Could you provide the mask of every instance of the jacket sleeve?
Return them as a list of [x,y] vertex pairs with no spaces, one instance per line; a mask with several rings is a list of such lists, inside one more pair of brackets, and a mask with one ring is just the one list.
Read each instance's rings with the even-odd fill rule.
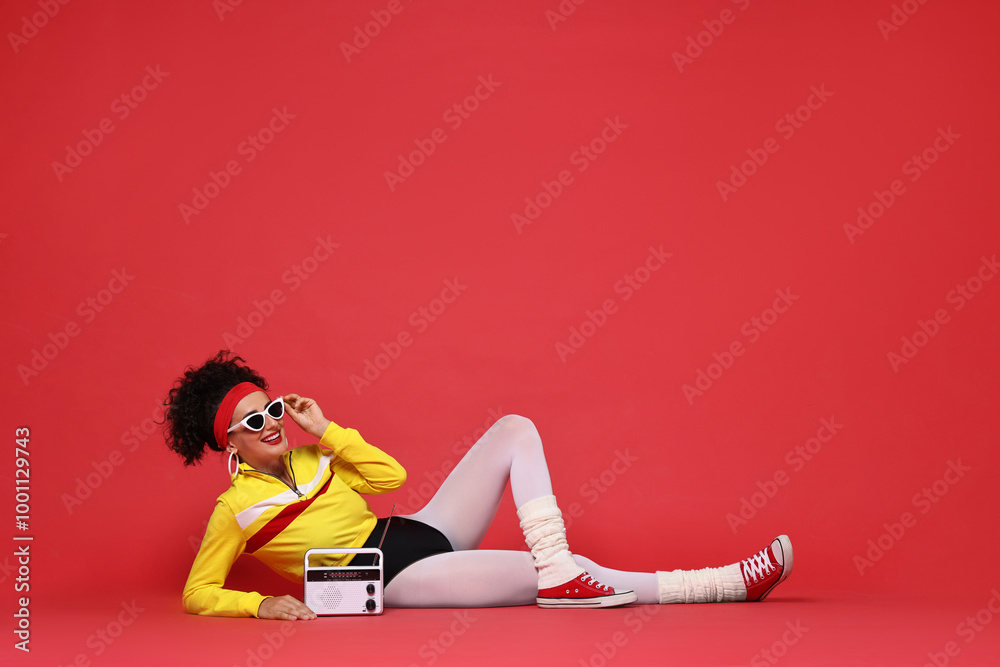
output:
[[332,422],[321,438],[320,445],[333,450],[335,456],[333,464],[334,473],[349,487],[360,493],[375,494],[386,493],[402,486],[406,479],[406,471],[395,459],[374,446],[367,443],[356,430],[344,428]]
[[194,614],[237,617],[256,616],[260,605],[266,597],[256,592],[241,592],[222,588],[234,562],[244,552],[246,541],[231,509],[220,499],[212,514],[199,550],[191,569],[183,594],[183,604],[186,611]]

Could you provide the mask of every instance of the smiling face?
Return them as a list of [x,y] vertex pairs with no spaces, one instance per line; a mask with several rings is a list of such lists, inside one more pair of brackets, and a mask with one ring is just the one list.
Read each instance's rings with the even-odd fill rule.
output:
[[[228,436],[227,451],[236,451],[241,459],[257,470],[272,472],[285,469],[280,459],[287,447],[283,419],[275,419],[264,411],[271,400],[264,391],[256,391],[243,398],[237,405],[229,426],[240,424]],[[260,431],[252,431],[240,422],[250,413],[263,413],[265,417],[264,428]]]

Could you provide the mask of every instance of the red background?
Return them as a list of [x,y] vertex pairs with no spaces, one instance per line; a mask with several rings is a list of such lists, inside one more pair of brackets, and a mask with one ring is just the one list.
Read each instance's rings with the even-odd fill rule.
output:
[[[314,396],[330,417],[395,455],[410,472],[406,489],[371,502],[384,515],[393,502],[412,512],[421,485],[458,460],[455,444],[504,412],[529,416],[541,432],[562,508],[578,503],[569,534],[572,549],[616,568],[649,570],[720,565],[747,556],[780,532],[792,536],[797,572],[777,593],[820,604],[827,594],[957,604],[902,661],[922,661],[1000,586],[995,516],[998,280],[986,280],[961,309],[950,295],[1000,250],[996,219],[997,5],[986,2],[880,2],[586,2],[552,25],[558,2],[404,2],[390,15],[383,1],[243,3],[221,13],[212,3],[71,2],[33,32],[23,22],[41,10],[36,2],[4,3],[2,207],[3,429],[11,448],[16,427],[30,427],[31,519],[32,550],[33,657],[67,664],[81,651],[103,665],[128,654],[124,640],[99,658],[84,641],[132,597],[171,619],[213,500],[227,485],[224,459],[186,470],[151,425],[159,404],[182,369],[230,346],[269,379],[275,392]],[[255,562],[239,562],[230,583],[267,592],[297,591]],[[393,190],[384,176],[438,128],[447,138]],[[917,522],[861,575],[856,560],[908,510]],[[413,338],[372,382],[357,391],[352,378],[404,331]],[[529,226],[511,221],[564,169],[573,179]],[[905,189],[868,229],[851,239],[845,229],[898,179]],[[615,311],[564,361],[557,348],[608,298]],[[726,517],[782,471],[786,482],[735,532]],[[947,319],[910,360],[894,368],[889,358],[941,308]],[[615,285],[645,263],[651,246],[672,255],[629,299]],[[449,279],[467,287],[423,332],[410,316],[439,296]],[[799,297],[753,342],[743,326],[772,305],[780,289]],[[485,546],[524,548],[509,499]],[[814,436],[825,418],[843,426],[799,469],[785,456]],[[187,222],[181,211],[232,159],[240,170]],[[251,161],[239,146],[270,123],[275,109],[294,116]],[[579,149],[599,136],[608,119],[621,121],[620,134],[580,172]],[[953,142],[915,182],[905,164],[932,145],[942,130]],[[475,93],[481,77],[498,83],[457,128],[443,114]],[[71,171],[54,166],[91,134],[106,118],[114,126]],[[343,47],[374,13],[392,20],[347,60]],[[913,498],[944,476],[951,460],[969,469],[930,504]],[[734,166],[761,154],[736,192],[719,195]],[[124,119],[119,101],[145,79],[150,88]],[[701,369],[718,377],[701,396],[685,396]],[[744,345],[727,369],[708,367],[736,340]],[[17,605],[8,555],[3,617]],[[311,262],[319,238],[339,245],[324,262]],[[801,121],[791,137],[780,121],[798,109]],[[79,486],[99,468],[107,473],[93,489]],[[12,514],[13,461],[4,467]],[[636,460],[614,469],[617,451]],[[314,270],[296,283],[295,266]],[[282,303],[261,306],[278,289]]]

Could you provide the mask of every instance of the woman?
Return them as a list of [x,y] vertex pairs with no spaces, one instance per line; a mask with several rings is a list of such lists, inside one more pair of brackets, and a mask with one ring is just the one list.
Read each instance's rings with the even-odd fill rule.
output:
[[[302,582],[304,552],[310,548],[352,548],[377,546],[385,526],[359,494],[387,493],[403,485],[407,474],[392,457],[364,441],[358,432],[330,422],[314,400],[290,393],[272,400],[266,380],[237,357],[223,350],[199,368],[189,368],[168,395],[165,434],[168,445],[190,465],[200,461],[208,449],[228,453],[232,484],[218,499],[183,593],[184,608],[191,613],[293,620],[316,618],[316,614],[295,596],[268,596],[223,588],[231,566],[242,553],[250,553],[289,580]],[[608,569],[568,550],[564,525],[552,490],[541,441],[531,421],[514,415],[500,418],[461,460],[425,507],[411,516],[393,517],[382,545],[386,607],[479,607],[536,604],[545,608],[608,607],[637,602],[641,604],[761,600],[792,571],[792,548],[784,534],[749,559],[724,567],[638,574]],[[479,550],[509,480],[529,551]],[[285,416],[319,441],[317,445],[287,449]]]

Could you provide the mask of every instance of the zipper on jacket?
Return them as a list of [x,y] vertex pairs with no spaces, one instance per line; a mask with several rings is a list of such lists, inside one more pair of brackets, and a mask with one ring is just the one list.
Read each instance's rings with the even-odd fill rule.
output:
[[286,469],[292,478],[293,485],[287,484],[289,483],[277,475],[264,471],[256,471],[271,476],[277,479],[294,491],[299,498],[302,498],[304,494],[297,489],[297,483],[294,475],[294,471],[291,465],[291,452],[289,452],[288,464],[286,465]]
[[298,490],[295,486],[290,485],[287,481],[271,473],[261,471],[257,471],[263,474],[271,476],[279,480],[297,494],[300,499],[304,494]]

